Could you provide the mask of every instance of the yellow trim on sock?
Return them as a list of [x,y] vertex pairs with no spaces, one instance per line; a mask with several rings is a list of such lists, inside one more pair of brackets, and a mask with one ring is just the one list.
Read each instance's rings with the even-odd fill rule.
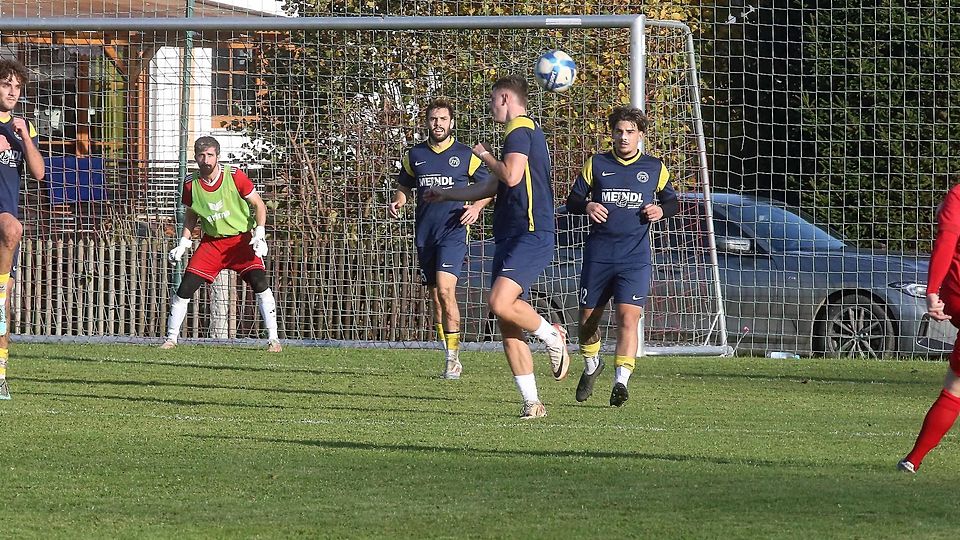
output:
[[615,358],[615,367],[624,367],[628,369],[632,372],[635,367],[635,357],[629,356],[619,356],[618,354]]
[[460,338],[459,332],[455,333],[445,334],[445,338],[446,348],[449,351],[455,351],[459,350]]
[[600,351],[602,343],[598,340],[597,342],[588,344],[581,344],[580,347],[581,354],[585,357],[590,357],[597,356]]
[[442,323],[437,323],[435,326],[437,334],[437,340],[441,342],[445,342],[445,334],[444,332]]
[[5,379],[7,362],[9,356],[8,349],[4,348],[0,348],[0,379]]

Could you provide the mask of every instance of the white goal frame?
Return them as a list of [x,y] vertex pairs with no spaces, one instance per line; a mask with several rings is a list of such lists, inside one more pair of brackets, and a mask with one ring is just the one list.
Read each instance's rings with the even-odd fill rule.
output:
[[[729,355],[734,353],[728,343],[713,227],[707,154],[700,103],[699,81],[692,32],[688,26],[680,22],[648,19],[645,15],[591,15],[587,16],[503,16],[391,17],[248,17],[194,18],[7,18],[0,20],[0,31],[91,31],[98,32],[121,31],[168,31],[185,32],[220,31],[253,32],[263,31],[358,30],[390,30],[403,31],[441,29],[448,30],[586,28],[630,29],[630,94],[632,106],[646,111],[646,31],[651,28],[670,28],[684,32],[687,61],[687,82],[691,93],[699,168],[699,187],[703,195],[708,244],[706,266],[712,280],[711,292],[716,308],[704,342],[675,346],[655,346],[646,344],[644,338],[645,320],[641,319],[638,355],[684,354]],[[329,344],[370,346],[369,342],[340,342]],[[102,336],[91,340],[104,341]],[[396,342],[385,346],[396,347]]]

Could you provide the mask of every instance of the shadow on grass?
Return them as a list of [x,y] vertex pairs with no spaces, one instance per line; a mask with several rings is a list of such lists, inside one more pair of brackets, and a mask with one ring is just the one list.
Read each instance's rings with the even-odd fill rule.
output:
[[46,360],[70,362],[81,362],[98,364],[103,363],[112,363],[124,365],[149,365],[167,367],[180,367],[224,371],[234,371],[280,373],[302,373],[318,375],[361,375],[365,377],[387,377],[392,375],[388,373],[380,373],[362,370],[322,369],[282,367],[271,367],[205,364],[190,362],[134,359],[129,360],[110,358],[94,358],[22,354],[18,354],[18,359]]
[[[848,383],[859,384],[914,385],[927,387],[931,385],[930,381],[924,380],[896,379],[884,379],[877,376],[860,378],[846,377],[826,377],[813,374],[808,375],[800,373],[795,373],[779,375],[773,374],[719,373],[677,373],[664,378],[685,379],[692,380],[705,379],[721,380],[725,379],[754,381],[759,382],[789,382],[801,384],[816,383]],[[633,376],[637,379],[643,379],[644,375],[641,371]]]
[[[123,396],[57,392],[17,391],[17,395],[40,396],[48,396],[64,398],[86,398],[100,400],[125,401],[135,403],[154,403],[163,405],[182,406],[213,406],[225,408],[241,408],[308,411],[320,408],[325,411],[344,411],[360,413],[368,413],[372,412],[398,414],[421,414],[433,416],[438,415],[437,410],[390,407],[386,408],[373,405],[366,407],[358,407],[334,405],[304,405],[300,406],[292,405],[232,403],[212,401],[159,398],[140,396]],[[469,413],[458,412],[444,412],[444,416],[475,416]]]
[[304,407],[296,407],[283,405],[261,404],[227,403],[212,401],[162,398],[158,398],[143,396],[123,396],[95,394],[56,392],[18,391],[18,394],[41,396],[88,398],[102,400],[111,400],[141,403],[155,403],[167,405],[190,406],[210,406],[231,407],[277,409],[301,409]]
[[301,389],[273,388],[260,386],[254,387],[235,385],[223,385],[157,381],[111,380],[74,379],[64,378],[53,379],[29,377],[16,377],[17,381],[28,381],[43,384],[64,384],[105,385],[144,387],[159,387],[188,388],[206,390],[225,390],[256,391],[281,394],[347,397],[353,398],[358,397],[384,399],[404,399],[420,401],[436,401],[453,402],[458,400],[448,397],[425,395],[378,394],[370,393],[347,392],[312,389]]
[[289,444],[336,450],[355,450],[381,452],[386,451],[397,451],[417,453],[431,452],[468,455],[472,457],[483,455],[492,457],[513,456],[545,457],[552,458],[588,458],[643,461],[652,460],[675,462],[696,462],[721,465],[742,465],[768,467],[809,467],[820,466],[811,461],[791,460],[776,460],[729,458],[714,456],[703,456],[663,453],[653,453],[599,450],[497,450],[463,447],[458,448],[435,446],[400,444],[376,444],[338,440],[290,439],[220,435],[184,434],[183,437],[212,440],[247,441],[274,444]]

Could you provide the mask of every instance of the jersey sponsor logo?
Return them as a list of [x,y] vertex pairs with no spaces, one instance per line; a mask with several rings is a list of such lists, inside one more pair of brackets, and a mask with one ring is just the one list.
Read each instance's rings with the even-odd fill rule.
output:
[[418,161],[414,163],[414,166],[418,166],[422,165],[426,163],[426,161]]
[[228,210],[222,211],[225,204],[223,200],[213,202],[209,202],[207,203],[209,210],[215,212],[205,219],[209,223],[213,223],[217,221],[226,219],[231,216],[231,212]]
[[432,175],[423,175],[418,177],[419,185],[422,188],[428,188],[436,186],[444,188],[449,188],[454,186],[454,178],[450,176]]
[[621,208],[639,208],[643,205],[644,201],[642,193],[633,192],[625,189],[609,189],[605,190],[601,190],[601,202],[605,204],[612,204]]
[[459,157],[457,156],[452,156],[448,161],[449,166],[454,167],[459,167],[459,166],[461,162]]
[[12,167],[16,167],[22,158],[22,152],[11,148],[4,151],[0,152],[0,164]]
[[602,177],[610,176],[616,174],[616,172],[608,171],[602,171],[601,174]]
[[636,178],[639,182],[644,183],[648,182],[649,181],[649,177],[648,173],[644,171],[641,171],[637,173]]

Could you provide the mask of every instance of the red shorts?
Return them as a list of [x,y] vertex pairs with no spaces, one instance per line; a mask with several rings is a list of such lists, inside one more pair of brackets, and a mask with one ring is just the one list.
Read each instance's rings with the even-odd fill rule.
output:
[[219,238],[204,236],[190,260],[186,271],[193,273],[208,282],[212,282],[223,269],[233,270],[242,275],[248,271],[256,269],[265,270],[263,260],[254,254],[253,247],[249,244],[252,233],[248,232],[239,235]]
[[950,368],[954,374],[960,377],[960,292],[953,287],[945,284],[941,289],[940,295],[941,299],[944,303],[944,313],[951,316],[950,322],[958,329],[958,336],[952,353],[949,359],[949,364]]

